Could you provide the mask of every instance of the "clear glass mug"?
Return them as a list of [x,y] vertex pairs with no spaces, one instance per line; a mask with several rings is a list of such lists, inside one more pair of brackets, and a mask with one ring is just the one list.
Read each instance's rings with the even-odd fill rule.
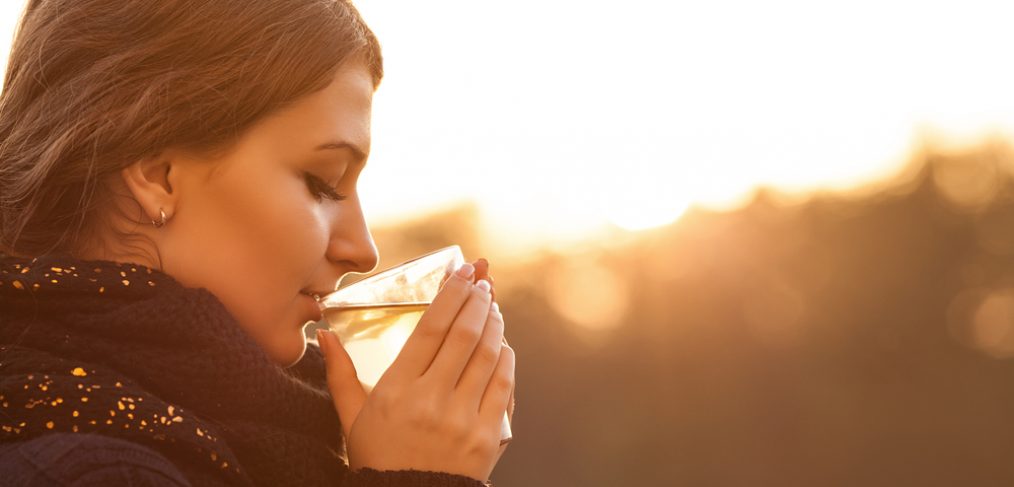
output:
[[[319,302],[323,316],[330,329],[336,333],[353,361],[360,381],[368,392],[372,390],[383,374],[393,362],[413,331],[420,318],[437,294],[445,280],[465,262],[460,246],[454,245],[425,254],[361,280],[320,298]],[[501,445],[512,439],[510,420],[505,412],[501,426]]]

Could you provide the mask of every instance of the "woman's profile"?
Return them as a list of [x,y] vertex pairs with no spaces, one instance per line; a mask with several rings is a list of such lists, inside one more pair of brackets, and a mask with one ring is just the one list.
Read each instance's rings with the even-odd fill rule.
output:
[[318,335],[319,345],[306,342],[304,326],[321,318],[314,294],[328,293],[346,274],[370,272],[379,258],[360,206],[356,184],[369,154],[372,97],[384,73],[378,41],[352,5],[344,0],[29,0],[16,33],[0,99],[0,479],[4,485],[206,485],[467,486],[484,484],[507,446],[499,444],[503,411],[513,414],[514,353],[503,339],[504,325],[484,265],[464,264],[445,284],[396,361],[369,396],[363,391],[347,353],[332,333]]

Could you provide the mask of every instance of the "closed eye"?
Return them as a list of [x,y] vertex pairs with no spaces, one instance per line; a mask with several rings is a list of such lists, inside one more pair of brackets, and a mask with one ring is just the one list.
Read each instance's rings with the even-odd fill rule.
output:
[[312,196],[316,199],[326,198],[331,200],[338,201],[346,200],[347,196],[338,193],[335,189],[320,178],[308,172],[303,174],[308,188]]

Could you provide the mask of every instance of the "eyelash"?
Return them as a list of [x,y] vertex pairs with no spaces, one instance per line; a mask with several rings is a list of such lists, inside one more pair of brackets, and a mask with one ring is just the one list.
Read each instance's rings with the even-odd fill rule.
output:
[[311,193],[315,198],[320,199],[322,196],[335,201],[341,201],[346,199],[346,196],[338,193],[333,188],[320,178],[309,173],[305,173],[306,182]]

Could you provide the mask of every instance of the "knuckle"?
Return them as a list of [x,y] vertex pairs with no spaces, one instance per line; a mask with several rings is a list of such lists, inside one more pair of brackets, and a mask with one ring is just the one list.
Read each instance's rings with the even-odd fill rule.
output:
[[467,439],[472,434],[473,426],[463,414],[452,414],[446,416],[444,423],[447,433],[454,438],[461,440]]
[[487,318],[488,326],[493,326],[499,330],[504,330],[505,324],[502,315],[496,312],[491,310]]
[[477,359],[486,363],[492,363],[494,364],[498,362],[502,346],[499,342],[494,345],[484,345],[477,348],[476,352]]
[[490,302],[492,298],[490,292],[484,290],[478,287],[473,286],[471,290],[472,297],[480,300],[484,302]]
[[513,371],[501,372],[503,371],[495,373],[492,379],[494,387],[504,391],[508,391],[512,389],[515,381]]
[[432,430],[438,422],[439,416],[438,409],[432,401],[423,401],[413,408],[408,416],[409,423],[415,427],[424,430]]
[[510,368],[513,370],[516,361],[516,357],[514,349],[508,345],[502,344],[501,346],[502,348],[500,353],[504,360],[508,361],[510,364]]
[[443,333],[434,318],[429,316],[424,316],[419,322],[416,328],[416,332],[422,337],[429,338],[440,338]]
[[454,340],[459,344],[466,345],[470,345],[475,343],[481,335],[481,331],[472,326],[460,326],[452,328],[449,338]]
[[467,294],[471,287],[471,282],[468,280],[459,276],[455,276],[446,282],[444,287],[440,292],[459,299],[467,296]]

